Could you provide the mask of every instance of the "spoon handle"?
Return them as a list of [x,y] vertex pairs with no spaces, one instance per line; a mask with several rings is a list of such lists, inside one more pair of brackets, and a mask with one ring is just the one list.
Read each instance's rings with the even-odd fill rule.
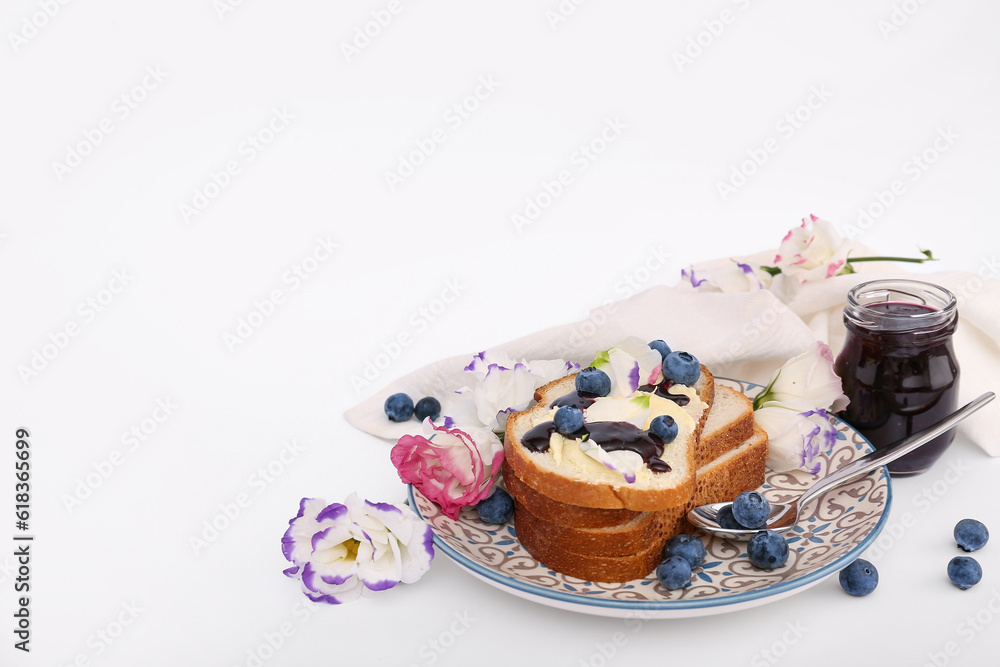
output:
[[938,422],[893,444],[870,453],[839,468],[818,481],[799,497],[798,504],[800,508],[817,496],[829,489],[857,478],[906,454],[952,428],[958,423],[996,398],[994,392],[987,392]]

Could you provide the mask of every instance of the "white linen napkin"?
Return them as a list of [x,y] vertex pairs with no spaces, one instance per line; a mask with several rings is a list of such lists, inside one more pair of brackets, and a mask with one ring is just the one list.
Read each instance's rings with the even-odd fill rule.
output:
[[[718,376],[765,384],[775,370],[790,358],[807,350],[817,339],[828,343],[836,356],[846,338],[842,317],[848,291],[856,284],[877,278],[911,278],[939,284],[957,295],[960,320],[953,340],[961,369],[960,405],[987,391],[1000,389],[1000,282],[969,273],[947,272],[915,275],[897,270],[883,273],[880,269],[894,266],[873,262],[861,272],[800,284],[778,275],[770,289],[745,292],[703,292],[683,283],[677,287],[655,286],[627,299],[595,309],[585,320],[533,333],[493,349],[514,358],[527,360],[560,358],[586,365],[593,360],[595,351],[606,349],[632,335],[646,340],[663,339],[675,350],[688,350]],[[435,395],[442,403],[442,414],[447,414],[456,389],[469,384],[468,375],[463,370],[478,349],[430,364],[395,381],[344,414],[354,427],[382,438],[395,439],[418,428],[416,422],[392,423],[385,416],[383,403],[391,393],[404,392],[416,398]],[[995,402],[964,422],[959,429],[992,456],[1000,456],[1000,406]]]

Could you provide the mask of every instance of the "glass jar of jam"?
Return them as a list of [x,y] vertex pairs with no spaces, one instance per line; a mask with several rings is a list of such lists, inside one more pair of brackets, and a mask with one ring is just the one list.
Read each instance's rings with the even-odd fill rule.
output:
[[[857,285],[850,292],[843,316],[848,336],[835,364],[835,371],[842,379],[844,392],[850,400],[849,406],[838,415],[868,439],[878,449],[931,425],[956,410],[960,370],[953,348],[952,337],[957,325],[957,307],[955,295],[942,287],[916,280],[877,280]],[[932,440],[888,465],[890,473],[897,477],[915,475],[927,471],[953,441],[953,430]]]

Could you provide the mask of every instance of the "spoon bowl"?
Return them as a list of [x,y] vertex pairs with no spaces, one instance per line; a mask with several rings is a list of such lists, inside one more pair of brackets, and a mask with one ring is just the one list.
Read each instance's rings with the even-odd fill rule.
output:
[[747,540],[761,530],[769,529],[778,532],[785,532],[797,524],[803,507],[826,491],[854,480],[906,454],[948,430],[993,400],[996,394],[987,392],[938,422],[885,448],[874,451],[839,468],[816,482],[797,499],[789,503],[771,503],[770,514],[765,525],[754,529],[721,526],[717,520],[718,512],[732,502],[713,503],[694,508],[688,514],[689,523],[710,534],[733,540]]

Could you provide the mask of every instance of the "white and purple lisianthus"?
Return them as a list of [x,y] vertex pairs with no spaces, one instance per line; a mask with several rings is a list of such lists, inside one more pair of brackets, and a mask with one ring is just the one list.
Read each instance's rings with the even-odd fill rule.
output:
[[[464,370],[475,379],[471,387],[460,388],[459,393],[471,396],[475,404],[476,417],[482,425],[497,433],[503,432],[508,414],[526,409],[532,400],[536,389],[549,382],[579,369],[579,365],[559,359],[550,360],[516,361],[503,354],[485,351],[476,354]],[[457,418],[459,427],[470,426]]]
[[636,337],[629,337],[607,350],[598,352],[591,366],[605,372],[611,380],[611,390],[608,396],[622,398],[633,395],[640,386],[658,383],[662,378],[662,365],[663,359],[660,352],[649,347],[647,343]]
[[837,440],[837,431],[830,419],[826,409],[809,407],[804,404],[797,408],[774,404],[755,410],[755,419],[758,425],[768,433],[769,447],[767,466],[772,470],[785,471],[800,468],[814,474],[820,471],[818,457],[822,454],[830,454]]
[[778,369],[766,387],[754,398],[755,420],[768,433],[769,443],[768,466],[773,470],[780,471],[802,468],[812,473],[819,471],[818,455],[831,452],[837,438],[837,432],[826,410],[838,411],[847,406],[849,400],[843,393],[841,380],[833,370],[834,359],[830,348],[819,340],[811,349],[791,359]]
[[402,583],[414,583],[428,570],[434,555],[431,528],[410,510],[385,503],[372,503],[352,493],[343,503],[328,504],[322,499],[302,498],[298,514],[289,521],[289,527],[282,538],[282,553],[292,566],[283,571],[286,576],[300,581],[305,595],[313,601],[338,604],[377,594]]

